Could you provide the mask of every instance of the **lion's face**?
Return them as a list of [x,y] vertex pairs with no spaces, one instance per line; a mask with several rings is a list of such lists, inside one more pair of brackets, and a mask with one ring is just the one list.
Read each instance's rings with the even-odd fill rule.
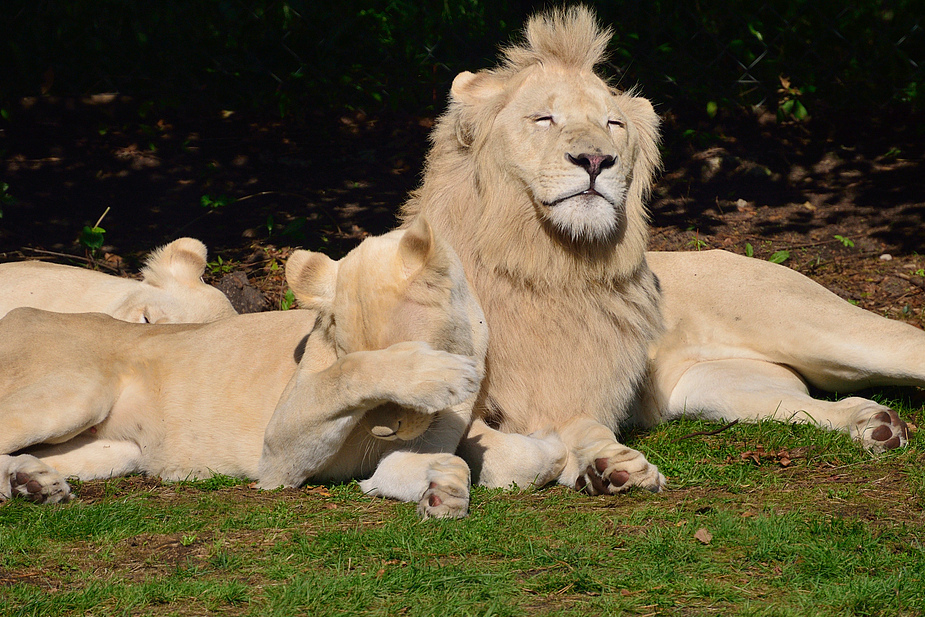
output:
[[630,121],[616,98],[601,80],[592,74],[578,74],[551,67],[536,66],[530,72],[509,103],[498,116],[496,138],[508,150],[509,163],[532,197],[539,216],[564,234],[574,239],[603,239],[619,233],[625,223],[625,206],[630,173],[635,155],[627,126]]
[[[630,200],[629,191],[640,153],[638,145],[640,128],[653,132],[658,120],[648,102],[613,90],[593,72],[569,69],[553,64],[534,64],[510,79],[488,72],[460,74],[454,82],[452,93],[465,135],[470,129],[469,145],[485,169],[505,172],[497,180],[527,194],[533,207],[533,215],[560,235],[578,242],[621,242],[630,217],[640,224],[645,217],[640,200]],[[496,115],[490,119],[481,114],[490,109],[497,109]]]

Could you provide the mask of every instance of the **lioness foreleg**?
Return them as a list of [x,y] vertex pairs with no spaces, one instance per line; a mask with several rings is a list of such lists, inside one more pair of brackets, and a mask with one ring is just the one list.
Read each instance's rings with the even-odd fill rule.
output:
[[70,499],[70,488],[63,475],[54,468],[31,455],[0,455],[0,502],[16,496],[38,503],[56,503]]
[[20,382],[1,384],[5,389],[0,397],[0,495],[0,502],[16,495],[40,503],[54,503],[69,499],[70,489],[65,479],[66,468],[60,472],[50,464],[30,455],[11,455],[15,452],[40,444],[65,443],[105,419],[109,413],[116,397],[115,389],[107,385],[107,380],[90,365],[82,365],[45,373],[30,382],[28,374],[24,377],[20,375]]
[[369,495],[385,497],[408,502],[418,501],[417,511],[422,518],[462,518],[468,514],[470,478],[469,467],[463,459],[450,453],[418,453],[403,451],[394,451],[383,457],[372,477],[360,482],[361,489]]
[[588,417],[578,417],[559,429],[559,433],[569,450],[568,462],[559,478],[559,483],[593,494],[617,494],[635,486],[659,493],[666,485],[666,480],[656,467],[648,462],[642,453],[620,443],[609,428]]
[[354,352],[341,357],[326,369],[316,372],[301,367],[285,390],[265,432],[263,451],[259,465],[259,487],[264,488],[300,485],[326,465],[339,451],[363,414],[377,405],[392,403],[428,414],[451,407],[474,395],[478,389],[481,376],[475,358],[438,351],[421,342],[403,342],[383,350]]

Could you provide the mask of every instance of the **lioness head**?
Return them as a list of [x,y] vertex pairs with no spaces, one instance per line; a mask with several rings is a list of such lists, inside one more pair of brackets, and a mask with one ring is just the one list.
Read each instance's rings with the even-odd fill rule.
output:
[[540,275],[551,267],[550,260],[565,253],[580,253],[587,266],[588,257],[619,265],[630,273],[640,263],[647,239],[647,216],[642,202],[658,162],[658,118],[648,100],[614,89],[593,71],[602,59],[612,32],[600,29],[591,11],[583,6],[533,16],[525,27],[525,43],[505,49],[503,63],[497,68],[458,75],[453,83],[449,107],[435,129],[424,182],[403,211],[407,219],[423,210],[442,233],[455,229],[465,230],[469,237],[451,236],[451,243],[459,252],[469,245],[478,256],[490,256],[503,271]]
[[193,238],[180,238],[152,252],[142,271],[143,283],[112,312],[115,318],[125,321],[143,323],[203,323],[215,321],[237,314],[230,301],[220,290],[201,280],[207,264],[207,249],[201,241]]
[[[467,283],[461,263],[449,245],[435,236],[427,220],[422,216],[410,228],[367,239],[338,262],[320,253],[296,250],[286,263],[286,278],[301,307],[318,311],[321,326],[338,356],[356,351],[384,349],[402,341],[424,341],[435,349],[484,359],[488,342],[487,328],[481,308]],[[412,439],[426,431],[433,417],[391,405],[385,405],[367,413],[361,423],[372,435],[381,439]]]

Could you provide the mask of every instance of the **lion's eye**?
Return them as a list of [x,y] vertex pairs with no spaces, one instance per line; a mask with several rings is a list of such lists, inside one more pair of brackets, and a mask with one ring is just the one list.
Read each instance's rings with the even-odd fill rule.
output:
[[625,122],[619,119],[612,119],[608,121],[608,125],[611,129],[616,128],[621,128],[625,127]]
[[536,116],[532,118],[533,122],[538,126],[545,127],[551,126],[554,122],[552,115],[543,115],[541,116]]

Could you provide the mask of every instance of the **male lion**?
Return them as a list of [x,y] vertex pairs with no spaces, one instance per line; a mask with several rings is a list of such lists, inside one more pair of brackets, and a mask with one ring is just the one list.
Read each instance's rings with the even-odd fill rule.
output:
[[646,254],[647,216],[643,203],[659,163],[657,117],[649,101],[611,87],[594,73],[612,33],[599,28],[590,9],[578,7],[534,16],[525,27],[525,43],[505,49],[503,63],[494,69],[458,75],[452,85],[449,107],[434,129],[423,181],[402,210],[407,223],[423,214],[456,249],[486,314],[491,334],[486,369],[475,421],[459,449],[486,486],[541,484],[550,478],[595,494],[620,492],[634,485],[660,491],[666,480],[642,454],[619,443],[614,434],[624,423],[649,424],[688,413],[723,420],[770,418],[809,421],[849,432],[874,450],[904,446],[907,428],[891,409],[856,397],[834,403],[811,399],[804,382],[837,391],[885,383],[925,385],[925,332],[875,316],[844,302],[806,278],[783,267],[723,252]]
[[17,307],[30,307],[65,313],[101,312],[124,321],[144,323],[191,323],[210,322],[237,314],[228,299],[220,290],[203,282],[201,278],[206,266],[206,246],[194,238],[180,238],[154,251],[147,259],[140,281],[112,276],[87,269],[35,261],[0,263],[0,317]]
[[468,508],[469,468],[454,452],[469,421],[483,371],[488,338],[482,313],[467,285],[462,267],[451,248],[434,237],[424,219],[409,229],[366,240],[339,262],[308,251],[297,251],[287,263],[286,278],[305,310],[240,315],[209,324],[147,325],[124,323],[99,314],[61,314],[25,308],[15,309],[0,322],[0,500],[16,494],[38,502],[58,502],[70,496],[65,477],[92,479],[139,472],[174,480],[219,473],[256,479],[260,487],[297,486],[308,480],[340,480],[362,476],[365,492],[418,503],[422,516],[465,517]]

